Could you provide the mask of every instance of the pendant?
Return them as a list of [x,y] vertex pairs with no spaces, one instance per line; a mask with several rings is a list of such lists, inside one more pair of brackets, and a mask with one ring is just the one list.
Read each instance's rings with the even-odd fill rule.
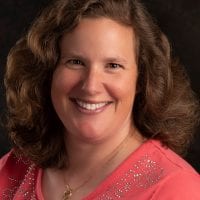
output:
[[63,195],[62,200],[69,200],[72,195],[72,190],[68,184],[67,183],[66,188]]

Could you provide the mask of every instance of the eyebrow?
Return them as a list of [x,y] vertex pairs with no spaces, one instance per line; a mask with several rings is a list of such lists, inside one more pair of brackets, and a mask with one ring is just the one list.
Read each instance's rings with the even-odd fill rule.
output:
[[[62,55],[61,55],[60,59],[71,58],[77,58],[85,61],[89,61],[89,59],[84,56],[84,54],[72,52],[66,52]],[[126,59],[122,57],[117,55],[118,56],[110,56],[103,58],[104,62],[115,63],[113,62],[118,62],[126,64],[127,62],[127,60]]]
[[106,61],[111,63],[114,62],[115,63],[116,62],[125,63],[123,64],[127,63],[127,60],[122,57],[118,56],[113,56],[115,57],[109,57],[105,58]]
[[84,59],[84,55],[79,53],[71,52],[65,52],[63,55],[61,54],[60,58],[63,59],[67,57],[68,59],[68,57],[71,58],[72,57],[73,59],[73,57],[77,58],[81,58]]

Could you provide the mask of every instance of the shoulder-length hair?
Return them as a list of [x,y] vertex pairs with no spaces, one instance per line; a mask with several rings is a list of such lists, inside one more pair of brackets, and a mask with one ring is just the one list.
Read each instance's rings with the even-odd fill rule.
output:
[[67,159],[67,153],[65,149],[63,130],[63,125],[54,110],[52,105],[50,93],[52,76],[59,58],[59,42],[63,34],[71,31],[78,25],[82,18],[88,17],[93,18],[106,17],[116,21],[121,24],[133,27],[137,40],[137,53],[138,69],[139,73],[137,85],[137,92],[132,113],[134,123],[144,137],[157,139],[177,153],[182,153],[192,137],[193,129],[197,123],[198,115],[198,103],[191,89],[188,78],[182,66],[173,60],[170,54],[170,46],[168,40],[158,27],[154,22],[149,14],[138,0],[57,0],[50,4],[40,15],[35,21],[28,32],[26,36],[19,40],[9,53],[5,78],[6,93],[8,110],[7,115],[7,123],[8,133],[15,148],[27,156],[38,165],[42,167],[64,167]]

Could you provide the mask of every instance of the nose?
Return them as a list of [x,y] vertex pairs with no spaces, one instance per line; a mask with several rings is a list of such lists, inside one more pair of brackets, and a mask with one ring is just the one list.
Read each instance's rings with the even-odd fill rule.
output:
[[100,93],[102,87],[102,83],[103,79],[102,74],[97,68],[92,68],[91,66],[91,68],[85,71],[84,76],[82,82],[82,88],[81,86],[82,92],[83,90],[85,94],[90,95],[94,95]]

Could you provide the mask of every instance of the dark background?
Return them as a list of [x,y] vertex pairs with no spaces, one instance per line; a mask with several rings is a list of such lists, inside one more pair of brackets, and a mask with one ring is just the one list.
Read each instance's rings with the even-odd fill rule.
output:
[[[199,98],[200,96],[200,44],[200,0],[166,0],[168,1],[160,0],[142,0],[157,23],[168,37],[171,43],[173,49],[172,53],[180,58],[180,60],[185,67],[191,79],[192,88],[197,94]],[[9,50],[21,36],[25,34],[32,22],[43,8],[51,0],[8,0],[6,1],[0,0],[0,94],[0,115],[3,116],[5,109],[5,99],[3,83],[3,76],[5,68],[6,58]],[[193,141],[185,159],[197,170],[200,172],[200,126]],[[6,138],[5,131],[2,124],[0,128],[0,157],[9,150],[8,140]]]

